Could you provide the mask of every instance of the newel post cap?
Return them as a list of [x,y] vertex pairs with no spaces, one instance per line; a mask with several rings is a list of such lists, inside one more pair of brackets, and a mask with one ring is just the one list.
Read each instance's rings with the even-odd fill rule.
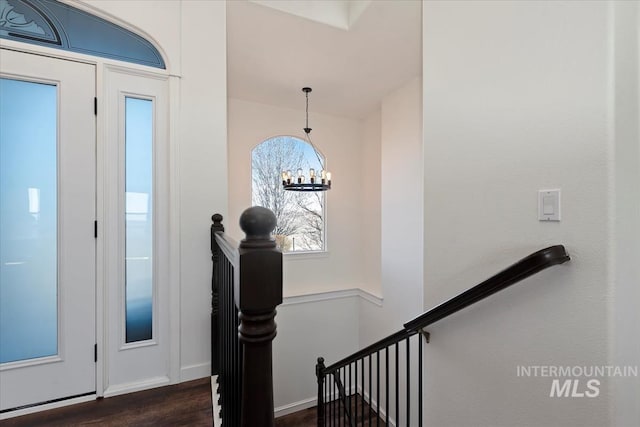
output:
[[212,215],[211,219],[214,224],[219,224],[223,221],[223,217],[221,214],[217,213],[213,215]]
[[246,236],[242,243],[247,242],[262,241],[273,242],[273,246],[275,246],[275,240],[271,236],[271,232],[276,228],[276,218],[273,212],[266,208],[258,206],[254,206],[245,210],[241,215],[239,220],[239,224]]

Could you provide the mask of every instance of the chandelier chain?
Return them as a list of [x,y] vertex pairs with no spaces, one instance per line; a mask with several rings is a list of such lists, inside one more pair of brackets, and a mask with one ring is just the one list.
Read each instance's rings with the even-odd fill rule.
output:
[[307,107],[305,110],[305,112],[307,116],[307,125],[304,130],[307,134],[308,136],[310,131],[311,133],[311,129],[309,129],[309,92],[306,92],[305,95],[307,99]]
[[306,134],[307,139],[313,150],[321,167],[324,169],[324,163],[321,159],[317,150],[310,137],[311,130],[309,127],[309,90],[305,90],[306,103],[306,107],[305,111],[306,115],[306,126],[304,130]]

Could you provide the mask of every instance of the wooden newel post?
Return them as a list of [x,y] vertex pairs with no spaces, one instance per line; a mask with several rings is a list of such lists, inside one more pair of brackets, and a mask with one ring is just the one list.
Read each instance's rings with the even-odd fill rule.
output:
[[276,225],[275,215],[268,209],[261,207],[251,207],[243,212],[240,218],[240,226],[247,236],[239,244],[239,267],[236,275],[235,286],[236,304],[239,310],[240,325],[238,329],[240,341],[243,345],[243,368],[241,414],[241,427],[274,427],[273,381],[272,372],[272,342],[276,334],[276,306],[282,303],[282,254],[271,235]]
[[220,342],[219,319],[219,274],[218,274],[220,255],[218,246],[215,237],[215,232],[224,232],[224,227],[222,224],[223,217],[219,214],[212,215],[211,236],[211,247],[213,271],[212,274],[212,296],[211,301],[212,305],[211,314],[211,360],[212,375],[216,375],[220,373]]
[[316,369],[317,383],[318,387],[317,396],[317,427],[323,427],[325,424],[325,411],[324,392],[324,388],[325,376],[324,371],[325,367],[324,362],[324,358],[320,357],[317,360]]

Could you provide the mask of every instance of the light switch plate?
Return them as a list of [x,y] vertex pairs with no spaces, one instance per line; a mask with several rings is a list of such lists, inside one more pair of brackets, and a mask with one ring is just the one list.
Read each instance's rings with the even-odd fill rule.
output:
[[547,190],[539,190],[538,195],[538,219],[541,221],[561,221],[561,189],[549,189]]

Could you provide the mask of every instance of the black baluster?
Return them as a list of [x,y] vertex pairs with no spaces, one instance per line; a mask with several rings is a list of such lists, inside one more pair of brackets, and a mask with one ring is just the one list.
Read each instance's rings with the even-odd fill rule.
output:
[[423,365],[422,348],[422,335],[418,334],[418,369],[419,373],[418,378],[418,425],[422,426],[422,420],[423,416],[422,409],[423,404],[422,397],[422,382],[423,370],[422,363]]
[[369,416],[369,425],[371,425],[372,409],[372,355],[369,355],[368,359],[369,361],[368,365],[369,377],[369,408],[368,412]]
[[332,398],[331,402],[332,408],[332,415],[333,413],[332,420],[332,427],[336,427],[337,421],[337,415],[336,406],[335,402],[336,402],[335,396],[336,392],[336,387],[335,378],[332,374],[331,378],[332,380],[332,389],[331,387],[332,393]]
[[364,426],[365,418],[364,414],[365,400],[365,378],[364,361],[364,357],[360,359],[361,363],[361,417],[361,421]]
[[346,393],[348,393],[348,397],[347,401],[349,406],[349,411],[350,417],[349,422],[349,426],[353,425],[353,415],[354,411],[353,411],[351,403],[352,403],[352,367],[351,369],[352,364],[350,362],[348,365],[348,388]]
[[328,405],[329,399],[328,401],[328,397],[329,381],[330,381],[329,376],[326,376],[325,378],[324,399],[324,403],[325,421],[324,425],[326,426],[329,421],[330,423],[330,413]]
[[407,418],[406,425],[409,427],[410,425],[410,403],[411,399],[410,394],[410,387],[411,383],[410,378],[410,336],[406,340],[406,384],[407,414],[406,413]]
[[389,403],[389,349],[388,345],[385,349],[385,404],[386,418],[385,422],[388,427],[389,425],[390,408]]
[[380,351],[376,351],[376,382],[377,388],[376,386],[377,406],[377,426],[381,425],[380,424],[380,417],[381,419],[380,410],[380,400],[381,402],[380,393]]
[[397,342],[395,345],[395,390],[396,422],[396,426],[400,426],[399,403],[399,385],[400,387],[399,380],[399,345]]
[[335,383],[335,379],[332,374],[330,377],[331,379],[332,384],[331,391],[332,392],[331,399],[331,409],[332,415],[331,422],[331,426],[334,427],[336,426],[336,417],[335,396],[335,390],[336,388]]
[[316,372],[318,387],[318,391],[317,398],[318,396],[317,407],[317,427],[323,427],[325,422],[324,400],[325,378],[324,370],[325,366],[323,357],[320,357],[317,359]]
[[341,370],[342,382],[344,391],[344,395],[341,400],[342,402],[342,427],[345,427],[347,418],[346,413],[347,415],[347,411],[346,402],[347,404],[346,395],[347,391],[346,390],[346,367],[342,367]]
[[354,385],[355,389],[354,398],[354,408],[352,414],[354,421],[355,424],[357,424],[358,416],[358,407],[357,409],[358,401],[358,366],[357,361],[354,361]]

